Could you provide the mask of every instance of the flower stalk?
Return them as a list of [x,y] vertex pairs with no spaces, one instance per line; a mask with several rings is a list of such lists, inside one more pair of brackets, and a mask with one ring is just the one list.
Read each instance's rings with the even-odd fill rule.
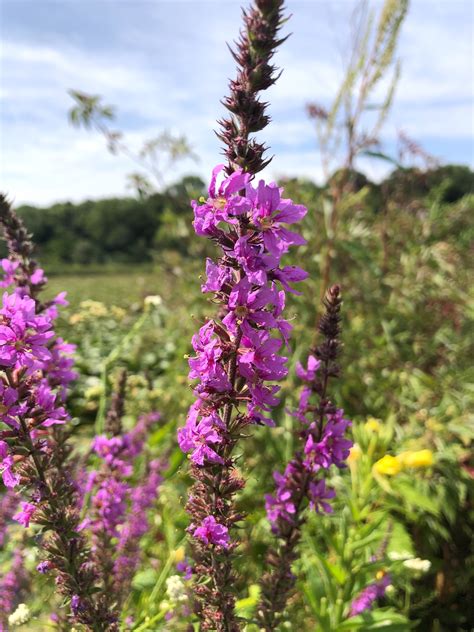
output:
[[268,552],[267,563],[270,568],[263,576],[261,582],[261,600],[257,610],[257,621],[265,632],[275,631],[283,618],[283,613],[289,596],[297,580],[291,569],[298,556],[297,548],[301,537],[301,530],[306,518],[306,506],[318,512],[333,512],[329,502],[335,495],[334,490],[327,487],[324,477],[331,466],[344,467],[352,444],[344,435],[350,423],[344,416],[343,411],[334,406],[328,396],[330,380],[339,376],[340,370],[337,363],[340,347],[340,317],[341,299],[339,286],[335,285],[328,290],[324,299],[325,313],[320,321],[318,329],[324,340],[312,350],[308,358],[307,367],[297,366],[297,375],[305,383],[300,396],[299,405],[294,415],[301,425],[298,435],[299,447],[283,473],[275,472],[276,493],[266,496],[267,515],[277,540],[276,545]]
[[90,564],[87,543],[78,531],[79,515],[77,504],[77,492],[67,460],[70,450],[64,433],[57,428],[70,419],[64,405],[68,383],[75,377],[70,356],[73,348],[55,335],[54,320],[57,316],[57,305],[65,304],[64,293],[47,303],[41,303],[38,296],[47,281],[43,271],[31,257],[33,247],[28,233],[4,196],[0,196],[0,220],[9,248],[9,257],[1,262],[5,275],[2,286],[14,289],[4,293],[0,313],[0,402],[1,409],[0,450],[2,479],[8,489],[20,488],[27,500],[20,503],[21,509],[12,517],[27,528],[31,521],[42,528],[41,546],[46,556],[38,567],[39,573],[54,571],[59,592],[69,599],[73,621],[84,624],[92,632],[116,631],[116,623],[95,588],[95,573]]
[[[269,63],[276,49],[285,39],[277,39],[283,20],[283,0],[255,0],[251,9],[243,14],[245,27],[232,53],[239,67],[236,79],[230,82],[230,94],[222,102],[231,114],[220,122],[219,138],[224,142],[227,165],[219,165],[213,170],[208,200],[194,201],[194,227],[197,234],[211,239],[221,250],[217,261],[208,259],[206,266],[207,279],[201,290],[213,295],[213,301],[219,305],[218,316],[206,321],[193,339],[194,357],[190,358],[190,378],[199,380],[195,387],[196,401],[190,409],[185,427],[179,431],[179,442],[183,451],[190,453],[191,474],[195,481],[188,498],[187,509],[192,521],[190,527],[195,578],[195,610],[201,622],[201,629],[222,632],[237,632],[241,627],[235,613],[235,590],[236,578],[233,563],[238,542],[233,536],[233,529],[243,517],[235,504],[235,496],[246,483],[236,467],[234,451],[246,428],[253,424],[274,425],[269,414],[279,400],[276,396],[279,387],[273,383],[287,375],[286,358],[278,353],[283,343],[288,344],[292,326],[281,317],[285,303],[285,291],[295,292],[290,283],[301,281],[308,276],[302,269],[291,266],[280,267],[280,261],[290,247],[305,244],[305,239],[285,227],[298,221],[306,214],[306,208],[282,197],[282,191],[275,183],[267,184],[262,180],[255,186],[251,180],[271,159],[264,159],[265,146],[251,138],[251,134],[264,128],[269,122],[265,105],[257,95],[277,80],[276,68]],[[218,186],[217,181],[223,169],[227,176]]]

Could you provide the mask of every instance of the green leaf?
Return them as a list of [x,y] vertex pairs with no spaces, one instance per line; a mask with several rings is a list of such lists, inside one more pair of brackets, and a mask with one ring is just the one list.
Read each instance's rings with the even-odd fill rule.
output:
[[411,622],[403,615],[390,608],[386,608],[352,617],[342,623],[336,628],[334,632],[358,631],[365,632],[369,632],[373,630],[380,630],[383,632],[405,632],[415,626],[414,622]]

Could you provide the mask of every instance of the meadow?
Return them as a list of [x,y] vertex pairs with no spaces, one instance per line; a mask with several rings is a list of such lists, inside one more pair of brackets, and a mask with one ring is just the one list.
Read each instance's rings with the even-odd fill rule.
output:
[[[358,191],[358,204],[342,214],[331,260],[331,280],[341,280],[343,300],[342,373],[333,395],[353,421],[353,442],[348,468],[330,479],[338,491],[334,515],[310,515],[303,535],[298,588],[289,605],[291,625],[309,631],[326,616],[326,630],[391,629],[468,630],[472,614],[466,594],[472,573],[466,553],[471,534],[469,448],[472,437],[471,343],[468,336],[472,298],[468,295],[469,255],[473,200],[469,193],[452,202],[445,201],[447,181],[420,200],[409,197],[379,214],[370,207],[370,187]],[[76,364],[81,372],[69,398],[81,452],[94,432],[102,405],[108,406],[122,368],[128,371],[127,401],[124,424],[129,426],[140,412],[158,409],[165,423],[149,437],[151,455],[167,454],[170,463],[154,514],[152,529],[142,544],[145,567],[136,575],[126,608],[140,613],[136,630],[181,629],[179,622],[162,623],[169,599],[166,580],[176,576],[175,560],[181,557],[186,519],[183,506],[187,483],[186,459],[175,443],[176,431],[182,424],[193,395],[186,377],[191,338],[203,317],[212,313],[213,305],[199,292],[203,277],[203,258],[170,250],[159,254],[164,264],[78,268],[53,269],[47,292],[51,296],[66,287],[71,304],[61,314],[58,332],[77,345]],[[269,536],[263,513],[262,494],[270,491],[273,468],[291,456],[295,440],[295,420],[288,412],[296,406],[299,383],[293,370],[315,338],[315,323],[321,314],[321,271],[325,253],[324,214],[321,195],[307,183],[287,182],[287,190],[306,203],[310,211],[302,224],[307,242],[295,263],[303,263],[310,273],[300,296],[291,296],[287,307],[294,330],[289,375],[282,381],[282,403],[274,413],[276,429],[256,428],[245,443],[243,461],[250,477],[239,501],[250,526],[242,542],[239,612],[250,616],[258,601],[259,587],[251,578],[260,575]],[[390,589],[373,611],[347,619],[347,607],[361,589],[382,576],[390,576]]]

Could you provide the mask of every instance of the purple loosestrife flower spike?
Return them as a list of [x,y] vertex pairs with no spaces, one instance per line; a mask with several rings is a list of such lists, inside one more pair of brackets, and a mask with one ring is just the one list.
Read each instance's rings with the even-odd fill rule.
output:
[[259,101],[257,93],[273,84],[276,79],[275,70],[269,62],[281,41],[276,38],[282,23],[283,0],[256,0],[250,10],[244,13],[245,26],[233,55],[239,66],[237,79],[230,84],[230,96],[223,101],[233,116],[221,122],[222,131],[219,135],[226,145],[227,167],[219,165],[212,171],[208,200],[192,201],[196,234],[212,239],[220,249],[219,259],[206,261],[207,278],[201,290],[211,294],[220,307],[217,317],[206,321],[191,341],[196,355],[189,359],[189,377],[197,381],[194,390],[197,399],[190,409],[185,426],[178,433],[179,446],[190,455],[192,476],[195,481],[188,498],[187,509],[192,521],[188,530],[191,535],[195,583],[195,611],[201,620],[201,629],[222,632],[236,632],[241,629],[235,613],[233,558],[238,543],[233,537],[233,528],[243,516],[236,509],[234,497],[245,485],[235,466],[234,449],[244,429],[253,424],[273,425],[271,410],[278,403],[276,382],[287,376],[286,357],[280,354],[283,344],[288,345],[291,326],[282,316],[286,291],[296,292],[290,284],[303,280],[307,275],[301,268],[280,265],[283,257],[291,247],[306,243],[300,235],[286,227],[297,222],[306,214],[306,208],[282,197],[283,191],[274,183],[252,182],[253,176],[269,162],[263,160],[264,147],[250,139],[250,134],[263,128],[270,120],[264,113],[266,105]]
[[240,169],[255,175],[270,163],[271,159],[264,159],[265,145],[250,138],[250,134],[260,131],[269,123],[270,119],[265,113],[267,104],[259,99],[258,93],[267,89],[275,83],[279,76],[275,67],[270,62],[276,50],[288,37],[278,38],[278,34],[283,23],[284,0],[255,0],[249,11],[243,11],[244,27],[231,53],[238,66],[237,77],[230,82],[230,93],[222,102],[231,115],[219,121],[220,129],[217,135],[225,145],[224,153],[228,161],[226,171],[228,175]]
[[9,249],[9,257],[1,263],[6,275],[2,284],[7,290],[3,295],[0,311],[0,407],[2,411],[0,431],[0,469],[6,487],[19,489],[23,499],[14,519],[28,528],[30,522],[43,527],[41,546],[55,575],[59,592],[72,600],[76,594],[81,606],[72,608],[73,620],[94,632],[115,631],[117,626],[104,604],[101,595],[96,592],[94,572],[89,563],[89,552],[84,538],[78,533],[79,519],[76,488],[73,482],[70,465],[67,460],[70,453],[66,432],[59,430],[69,419],[64,403],[68,384],[75,376],[70,355],[74,348],[55,336],[54,320],[57,316],[57,305],[65,304],[64,293],[46,303],[41,303],[38,296],[47,281],[43,272],[31,258],[33,248],[29,235],[4,196],[0,196],[0,221]]
[[343,411],[335,407],[328,398],[328,386],[330,379],[339,375],[337,360],[339,348],[341,298],[339,286],[333,286],[326,294],[324,301],[325,311],[317,328],[324,339],[309,355],[306,368],[298,364],[296,374],[304,383],[298,407],[294,414],[301,426],[298,434],[300,446],[283,473],[274,472],[276,491],[266,497],[267,516],[277,540],[277,545],[268,552],[267,563],[270,568],[261,579],[261,601],[257,610],[257,619],[261,629],[270,632],[277,629],[281,621],[288,597],[296,581],[290,567],[297,557],[297,549],[307,507],[318,513],[332,513],[331,500],[336,493],[326,485],[325,476],[331,466],[344,467],[351,443],[344,435],[350,423],[344,416]]
[[100,460],[96,471],[91,472],[85,491],[91,492],[91,505],[83,525],[91,534],[93,560],[105,600],[109,609],[119,613],[126,597],[129,593],[132,579],[140,561],[140,538],[147,532],[149,525],[147,513],[155,502],[163,479],[164,461],[155,460],[145,464],[138,483],[134,482],[133,477],[138,462],[143,456],[146,440],[152,427],[160,420],[161,416],[156,412],[141,416],[135,426],[128,432],[122,432],[122,420],[126,382],[126,374],[122,372],[108,412],[106,426],[112,436],[97,435],[93,442],[93,450]]

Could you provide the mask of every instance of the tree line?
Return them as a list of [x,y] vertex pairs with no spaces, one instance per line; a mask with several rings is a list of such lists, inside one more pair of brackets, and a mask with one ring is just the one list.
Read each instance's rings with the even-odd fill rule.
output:
[[[131,197],[90,200],[81,203],[63,202],[44,208],[27,205],[20,206],[17,211],[34,237],[38,255],[42,262],[50,265],[65,264],[144,263],[152,261],[156,252],[171,248],[186,254],[193,254],[189,239],[192,216],[189,200],[206,194],[204,182],[197,176],[186,176],[177,183],[161,192],[137,199]],[[474,191],[474,172],[467,166],[447,165],[426,172],[413,168],[396,168],[382,183],[374,184],[362,173],[354,171],[344,177],[356,191],[368,186],[370,193],[365,199],[376,214],[388,200],[401,205],[430,196],[441,202],[451,203]],[[332,175],[326,186],[320,187],[309,181],[298,180],[299,185],[316,198],[323,195],[334,180],[342,175],[342,169]]]

